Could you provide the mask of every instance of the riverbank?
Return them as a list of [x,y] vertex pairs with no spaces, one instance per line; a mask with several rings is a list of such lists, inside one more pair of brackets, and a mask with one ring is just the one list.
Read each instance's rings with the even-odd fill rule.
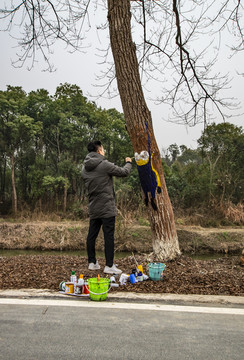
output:
[[[13,222],[3,222],[0,223],[0,249],[22,249],[45,250],[85,250],[86,239],[88,228],[88,221],[70,222]],[[188,226],[178,225],[177,230],[181,251],[185,254],[193,253],[204,254],[209,253],[232,254],[239,255],[244,247],[244,229],[241,227],[209,228],[205,228],[198,226]],[[118,252],[126,251],[138,253],[150,253],[152,250],[152,233],[149,225],[141,225],[137,223],[124,223],[117,220],[115,239],[115,251]],[[102,232],[100,232],[97,242],[97,250],[103,251],[104,242]]]
[[[244,245],[244,228],[221,228],[215,229],[178,225],[177,229],[182,255],[173,261],[166,262],[166,268],[163,281],[153,281],[149,280],[135,285],[130,284],[111,289],[112,293],[121,292],[132,292],[144,294],[184,294],[244,296],[244,269],[240,264],[240,255]],[[0,256],[0,289],[46,289],[58,292],[59,282],[68,280],[72,270],[88,279],[97,275],[104,276],[103,271],[105,264],[104,257],[98,256],[101,270],[93,272],[87,269],[87,256],[67,255],[63,254],[55,255],[33,255],[27,254],[15,256]],[[80,222],[0,222],[0,249],[65,250],[84,250],[88,227],[88,221]],[[147,274],[148,261],[147,256],[152,250],[152,236],[150,227],[146,224],[125,223],[117,222],[115,247],[116,255],[124,251],[130,254],[134,251],[137,262],[142,265]],[[135,266],[135,259],[132,255],[121,258],[116,258],[116,264],[126,273],[130,273]],[[211,253],[221,254],[221,258],[210,260],[195,260],[185,254],[204,254]],[[101,231],[97,243],[97,250],[103,251],[103,237]],[[225,256],[232,253],[231,257]]]

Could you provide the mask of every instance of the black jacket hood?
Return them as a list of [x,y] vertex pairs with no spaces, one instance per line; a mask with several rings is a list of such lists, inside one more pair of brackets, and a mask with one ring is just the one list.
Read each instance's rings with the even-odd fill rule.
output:
[[86,171],[90,171],[93,170],[105,159],[103,155],[99,154],[96,152],[89,152],[84,161],[84,166]]

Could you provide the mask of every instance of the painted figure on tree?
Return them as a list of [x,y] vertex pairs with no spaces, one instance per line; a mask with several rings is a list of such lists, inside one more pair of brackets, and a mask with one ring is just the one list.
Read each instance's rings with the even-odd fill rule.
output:
[[148,193],[152,194],[151,195],[151,204],[154,210],[157,210],[157,207],[154,201],[156,196],[156,191],[161,194],[161,184],[160,179],[158,173],[154,168],[152,163],[153,155],[150,148],[150,140],[147,125],[145,121],[147,131],[148,141],[148,151],[144,150],[139,154],[136,151],[135,155],[135,159],[137,166],[140,181],[143,191],[145,195],[145,204],[148,205],[149,200]]

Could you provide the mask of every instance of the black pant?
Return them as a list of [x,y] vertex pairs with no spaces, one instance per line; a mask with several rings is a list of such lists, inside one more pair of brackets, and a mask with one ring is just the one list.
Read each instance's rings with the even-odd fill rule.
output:
[[87,245],[88,263],[96,263],[96,259],[95,242],[101,227],[102,226],[104,237],[105,250],[106,266],[110,267],[113,265],[114,253],[114,239],[115,221],[115,217],[110,217],[108,218],[104,218],[90,219],[89,230],[87,240]]

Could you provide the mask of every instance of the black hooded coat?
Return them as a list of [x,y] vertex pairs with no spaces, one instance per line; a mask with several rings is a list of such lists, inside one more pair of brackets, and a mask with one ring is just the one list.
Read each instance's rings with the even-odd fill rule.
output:
[[131,170],[132,166],[131,162],[127,162],[124,167],[120,167],[115,165],[107,160],[104,156],[96,152],[89,152],[85,159],[82,170],[82,177],[84,180],[88,195],[89,203],[89,213],[90,219],[103,218],[107,218],[112,217],[117,215],[117,211],[115,201],[115,194],[113,186],[113,176],[120,177],[124,177],[128,176]]

